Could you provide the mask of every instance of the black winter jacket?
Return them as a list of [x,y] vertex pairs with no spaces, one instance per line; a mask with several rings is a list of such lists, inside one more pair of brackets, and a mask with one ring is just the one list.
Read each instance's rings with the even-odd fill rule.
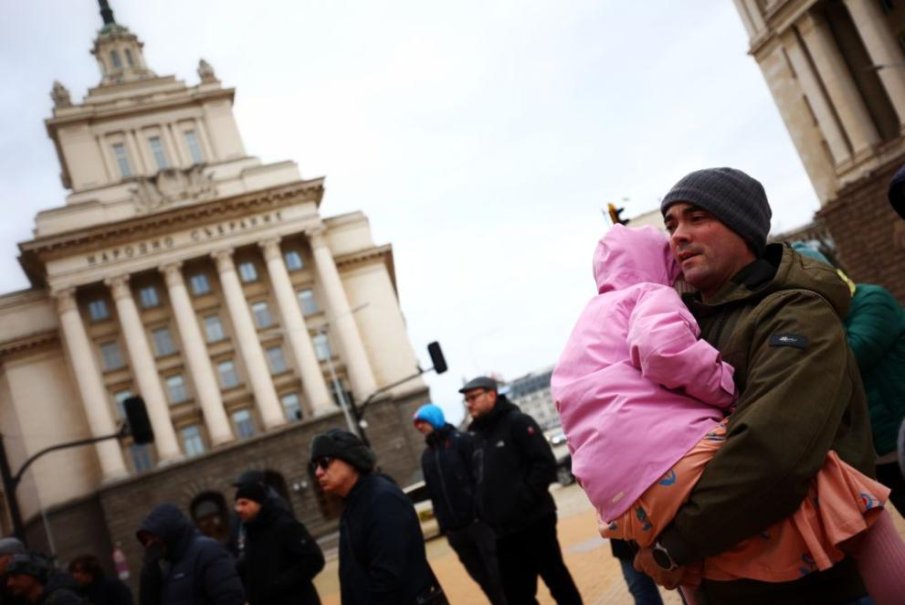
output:
[[140,529],[161,538],[166,546],[162,558],[147,557],[141,572],[140,605],[244,605],[245,595],[232,557],[220,543],[213,539],[201,535],[188,519],[173,504],[161,504],[154,508],[142,524]]
[[298,521],[286,510],[267,500],[255,519],[245,523],[245,538],[244,555],[241,568],[249,603],[253,605],[319,605],[320,600],[312,580],[324,567],[325,561],[321,549],[302,523]]
[[475,488],[475,479],[473,471],[474,439],[472,435],[458,431],[448,423],[428,434],[426,438],[427,447],[422,454],[421,462],[426,486],[430,495],[435,516],[442,531],[460,529],[470,524],[476,519]]
[[488,413],[475,419],[468,428],[477,435],[474,459],[477,488],[478,516],[500,536],[518,532],[544,517],[555,513],[555,504],[548,487],[556,478],[556,462],[551,448],[538,425],[531,416],[523,413],[503,395],[499,395],[496,404]]
[[413,605],[417,596],[433,585],[433,574],[427,562],[423,536],[413,504],[397,485],[388,476],[370,473],[361,476],[347,495],[340,523],[340,543],[339,570],[342,605]]
[[133,599],[132,594],[128,586],[116,577],[101,577],[90,584],[83,587],[80,592],[87,600],[92,605],[133,605]]
[[44,588],[43,593],[37,605],[82,605],[87,602],[78,594],[78,586],[74,579],[65,572],[52,572]]

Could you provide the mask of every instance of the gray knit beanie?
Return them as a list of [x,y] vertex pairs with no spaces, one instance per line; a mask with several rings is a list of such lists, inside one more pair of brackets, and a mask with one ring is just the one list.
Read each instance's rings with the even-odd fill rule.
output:
[[688,174],[676,183],[663,199],[661,203],[661,213],[665,214],[670,205],[681,202],[698,206],[710,212],[720,221],[747,241],[759,257],[763,253],[770,227],[771,211],[764,189],[761,183],[740,170],[726,167],[699,170]]

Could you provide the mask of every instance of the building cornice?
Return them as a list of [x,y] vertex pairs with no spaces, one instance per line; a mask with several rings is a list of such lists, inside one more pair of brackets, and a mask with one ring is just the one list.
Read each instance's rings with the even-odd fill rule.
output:
[[366,249],[340,255],[335,257],[335,262],[338,269],[349,268],[376,260],[382,260],[385,264],[393,286],[394,291],[398,295],[395,272],[394,262],[391,243],[380,246],[374,246]]
[[59,343],[59,335],[56,330],[52,330],[29,335],[0,343],[0,360],[8,358],[12,356],[24,353],[57,346]]
[[235,94],[235,88],[202,89],[198,88],[185,88],[177,92],[166,92],[159,98],[153,98],[156,94],[152,92],[130,98],[112,99],[108,102],[93,104],[86,103],[45,120],[47,131],[52,136],[55,131],[70,125],[88,121],[92,122],[130,117],[134,115],[144,115],[173,109],[181,106],[192,105],[209,100],[228,99],[232,104]]
[[764,15],[764,19],[767,25],[767,31],[757,38],[752,40],[749,52],[753,57],[762,53],[769,44],[772,48],[771,42],[775,44],[779,42],[779,36],[790,28],[806,13],[815,7],[816,0],[778,0]]
[[19,244],[21,264],[34,285],[44,286],[43,265],[46,261],[95,250],[100,247],[127,243],[139,235],[143,238],[152,237],[170,232],[181,226],[198,226],[211,221],[238,218],[255,211],[277,209],[304,201],[313,201],[319,206],[324,192],[324,178],[318,178],[245,193],[235,196],[182,206],[117,222],[100,224],[87,229],[42,237]]

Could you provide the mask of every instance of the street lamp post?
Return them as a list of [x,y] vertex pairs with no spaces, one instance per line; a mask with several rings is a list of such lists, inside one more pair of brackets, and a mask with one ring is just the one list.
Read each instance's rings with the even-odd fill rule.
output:
[[[342,387],[336,372],[333,360],[333,348],[328,339],[327,344],[326,359],[333,389],[336,398],[341,408],[347,423],[349,430],[360,437],[362,436],[362,431],[352,414],[353,404],[349,400],[345,391]],[[331,318],[316,330],[326,338],[328,335],[327,328],[334,323],[338,319],[358,312],[369,306],[370,302],[364,302],[352,308],[347,312]]]
[[[327,352],[326,359],[335,396],[341,408],[350,431],[357,435],[361,436],[359,430],[350,413],[350,405],[346,397],[346,394],[338,378],[333,361],[332,348],[328,343],[329,350]],[[320,328],[317,333],[327,336],[326,328]]]

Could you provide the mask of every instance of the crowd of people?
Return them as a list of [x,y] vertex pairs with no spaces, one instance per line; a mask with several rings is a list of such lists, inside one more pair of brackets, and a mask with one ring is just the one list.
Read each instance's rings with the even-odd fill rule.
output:
[[[593,259],[598,294],[585,307],[553,372],[551,388],[572,455],[572,471],[597,512],[600,534],[609,539],[637,605],[662,604],[655,584],[680,589],[684,602],[697,605],[894,605],[905,596],[905,547],[886,508],[889,503],[905,514],[905,480],[899,459],[905,438],[905,309],[881,286],[853,283],[826,251],[811,243],[768,244],[771,208],[760,182],[736,168],[716,168],[690,172],[663,197],[661,207],[667,232],[614,226],[599,242]],[[481,375],[459,389],[471,419],[466,431],[447,423],[441,407],[426,403],[414,413],[413,425],[426,441],[420,464],[437,522],[459,560],[492,605],[535,604],[539,578],[559,605],[583,603],[558,541],[556,507],[549,489],[556,477],[556,459],[538,423],[506,398],[495,379]],[[240,524],[228,545],[207,536],[173,503],[155,505],[135,532],[144,550],[137,601],[141,605],[268,605],[321,603],[313,580],[326,565],[323,550],[261,471],[247,471],[235,480],[234,510]],[[381,473],[374,451],[352,432],[334,428],[313,438],[307,460],[321,489],[344,502],[339,525],[339,581],[342,605],[443,605],[449,601],[429,562],[419,520],[411,500],[390,476]],[[131,591],[90,553],[73,558],[66,573],[13,537],[0,539],[0,605],[44,604],[132,605]],[[892,207],[905,218],[905,168],[889,187]]]

